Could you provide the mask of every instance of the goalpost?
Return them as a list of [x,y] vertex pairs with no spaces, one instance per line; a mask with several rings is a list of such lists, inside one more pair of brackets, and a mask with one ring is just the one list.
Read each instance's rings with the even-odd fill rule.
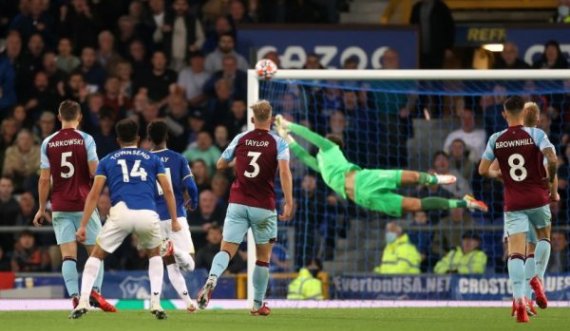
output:
[[[280,87],[285,92],[288,86],[299,85],[307,89],[317,86],[327,88],[360,90],[354,87],[355,82],[384,82],[388,87],[366,87],[365,93],[377,91],[395,95],[415,94],[420,96],[441,95],[457,96],[468,95],[474,99],[495,94],[490,88],[493,84],[502,82],[510,87],[501,93],[534,93],[535,90],[529,92],[524,85],[525,81],[541,82],[550,81],[558,81],[558,83],[547,82],[539,85],[537,94],[564,94],[570,92],[570,86],[563,83],[564,80],[570,80],[570,70],[279,70],[270,82],[261,82],[257,77],[255,70],[248,70],[248,129],[252,129],[253,125],[249,120],[252,116],[251,105],[265,95],[261,94],[264,84],[281,83]],[[247,271],[248,275],[247,297],[249,306],[253,303],[253,290],[252,275],[256,257],[253,237],[250,229],[247,239],[248,265]],[[332,259],[328,264],[339,267],[333,272],[361,272],[360,267],[356,265],[358,261],[350,262],[351,255],[347,253],[345,262]],[[475,89],[466,84],[458,89],[447,90],[446,86],[421,85],[426,81],[443,83],[447,82],[468,81],[473,82]],[[372,251],[375,255],[383,245],[381,237],[369,237],[367,233],[365,238],[345,238],[346,245],[350,244],[351,239],[361,240],[368,245],[378,242]],[[383,216],[370,215],[358,210],[357,216],[367,219],[377,219]],[[390,85],[396,81],[409,81],[414,83],[403,87]],[[355,266],[353,270],[341,270],[344,265]],[[272,89],[270,85],[265,92],[271,94]],[[368,230],[366,223],[363,232],[374,232]],[[313,101],[306,99],[305,105]],[[382,229],[372,229],[381,233]],[[273,104],[277,100],[269,100]],[[356,164],[360,160],[353,160]],[[311,111],[309,106],[306,111]],[[434,152],[431,150],[423,152]],[[375,256],[371,256],[368,261]],[[372,131],[377,130],[373,127]]]

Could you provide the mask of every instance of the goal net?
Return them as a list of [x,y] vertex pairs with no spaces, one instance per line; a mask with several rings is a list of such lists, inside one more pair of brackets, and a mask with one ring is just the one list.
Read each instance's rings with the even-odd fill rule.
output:
[[[325,185],[319,174],[309,169],[292,154],[291,165],[294,181],[295,216],[289,224],[280,224],[295,235],[280,236],[274,258],[285,263],[273,267],[275,272],[295,272],[315,258],[322,260],[328,297],[332,299],[463,299],[508,298],[510,294],[506,275],[505,250],[503,244],[502,183],[479,177],[477,167],[489,135],[507,127],[501,114],[504,100],[511,95],[518,95],[537,104],[541,112],[538,126],[548,133],[560,154],[561,202],[552,206],[554,230],[566,234],[569,217],[567,186],[569,149],[565,145],[568,141],[570,113],[570,84],[563,79],[570,76],[566,71],[459,71],[281,70],[272,81],[259,81],[250,70],[248,100],[250,104],[261,98],[271,101],[275,112],[322,135],[332,134],[342,139],[347,159],[365,169],[404,169],[453,174],[459,179],[455,185],[445,186],[400,188],[397,192],[405,196],[418,197],[437,196],[460,199],[466,194],[471,194],[487,203],[491,209],[486,214],[460,209],[446,211],[410,214],[397,218],[363,209],[352,202],[344,200]],[[382,268],[381,263],[386,245],[386,225],[395,220],[417,251],[417,256],[412,250],[385,263],[398,265],[391,268]],[[465,236],[474,239],[482,253],[473,257],[476,261],[446,264],[444,259],[454,258],[448,253],[460,247]],[[286,296],[290,277],[275,277],[270,284],[270,296],[281,298]],[[297,136],[298,142],[314,155],[316,148]],[[405,275],[386,275],[387,271]],[[250,262],[255,260],[250,249]]]

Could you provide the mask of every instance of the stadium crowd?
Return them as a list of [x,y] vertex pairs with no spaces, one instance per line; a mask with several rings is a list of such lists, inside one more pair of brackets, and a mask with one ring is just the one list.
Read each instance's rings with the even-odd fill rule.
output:
[[[118,148],[113,128],[118,120],[129,116],[139,121],[143,147],[147,147],[145,127],[148,123],[159,118],[165,119],[170,129],[169,147],[183,154],[190,163],[200,194],[198,209],[188,214],[189,225],[203,229],[193,234],[197,252],[197,267],[208,268],[219,244],[232,174],[215,170],[215,162],[234,136],[247,127],[246,93],[247,89],[246,69],[251,68],[250,59],[236,51],[236,30],[241,23],[270,22],[335,22],[340,1],[304,1],[302,9],[286,6],[281,1],[117,0],[113,1],[57,0],[0,1],[0,37],[3,47],[0,59],[0,226],[30,226],[37,207],[37,184],[41,141],[58,129],[57,108],[60,101],[70,99],[80,102],[83,110],[82,129],[94,136],[100,158]],[[473,216],[462,210],[452,210],[448,213],[416,213],[407,227],[407,239],[419,255],[417,270],[440,273],[457,272],[448,254],[454,250],[465,251],[461,241],[472,240],[468,251],[477,250],[482,242],[497,241],[496,237],[483,239],[468,231],[487,221],[500,220],[502,208],[502,189],[500,184],[481,178],[475,170],[488,135],[507,126],[500,114],[506,86],[489,86],[489,94],[475,97],[431,96],[385,92],[381,82],[373,82],[359,90],[330,87],[285,88],[273,102],[276,112],[307,124],[320,133],[332,133],[344,139],[348,157],[363,167],[402,168],[412,162],[406,143],[416,135],[412,120],[425,117],[425,109],[433,119],[448,119],[461,125],[449,132],[445,142],[432,157],[431,171],[456,175],[459,181],[451,187],[435,187],[414,192],[418,196],[436,195],[459,198],[470,192],[491,204],[491,214]],[[326,190],[319,178],[292,160],[295,181],[296,216],[291,225],[298,235],[295,243],[283,243],[301,247],[294,256],[288,256],[286,246],[276,246],[272,263],[276,271],[292,271],[308,264],[313,258],[334,259],[337,238],[347,238],[351,221],[367,213]],[[570,94],[534,95],[529,84],[527,99],[538,103],[542,111],[539,125],[557,146],[561,162],[559,168],[561,202],[552,205],[555,226],[569,223],[570,129]],[[59,270],[60,263],[53,234],[26,231],[17,234],[0,232],[0,270],[29,271]],[[528,68],[545,69],[568,68],[568,62],[557,41],[547,41],[543,56],[535,63],[526,63],[519,58],[516,45],[508,42],[500,55],[487,54],[486,67],[498,69]],[[453,41],[437,40],[438,50],[422,51],[422,67],[455,69],[463,62],[452,53]],[[137,248],[136,238],[131,238],[106,264],[107,269],[146,269],[146,259]],[[568,242],[564,230],[553,233],[552,270],[568,271]],[[387,49],[381,60],[384,69],[399,69],[399,53]],[[303,69],[324,69],[317,54],[309,54]],[[104,193],[97,206],[104,221],[110,207],[109,196]],[[246,254],[239,254],[230,267],[231,272],[244,271]],[[342,67],[355,70],[358,59],[348,58]],[[502,254],[495,254],[497,270],[503,270]],[[270,52],[265,55],[280,66],[278,53]],[[412,18],[412,23],[422,25],[421,16]],[[414,229],[431,225],[431,231]]]

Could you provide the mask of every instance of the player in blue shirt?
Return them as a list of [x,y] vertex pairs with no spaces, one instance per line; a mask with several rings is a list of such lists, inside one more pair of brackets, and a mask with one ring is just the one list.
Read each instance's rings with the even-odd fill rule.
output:
[[[162,191],[159,186],[156,198],[157,211],[161,220],[160,224],[164,248],[161,253],[165,254],[164,261],[167,269],[170,282],[186,305],[186,309],[190,312],[194,312],[197,307],[189,295],[184,277],[180,271],[192,271],[196,267],[192,256],[195,252],[186,216],[185,199],[185,192],[190,196],[189,206],[192,211],[198,206],[198,190],[187,161],[182,155],[166,148],[168,132],[167,124],[160,119],[149,124],[147,128],[148,136],[152,144],[152,153],[160,158],[165,168],[166,176],[170,183],[175,197],[178,219],[182,229],[177,232],[171,232],[171,221]],[[167,253],[173,250],[173,254]]]
[[162,240],[160,232],[159,217],[155,210],[156,181],[158,180],[164,196],[172,222],[172,231],[180,231],[180,224],[178,223],[174,196],[162,163],[159,158],[148,152],[137,147],[139,140],[137,123],[129,119],[123,119],[116,124],[116,132],[121,149],[105,157],[99,163],[93,185],[86,200],[81,224],[76,233],[78,241],[84,242],[86,230],[90,216],[96,207],[98,199],[106,183],[109,189],[112,206],[109,217],[105,223],[94,248],[84,267],[79,306],[71,313],[70,318],[78,318],[85,314],[89,307],[89,296],[102,260],[117,249],[129,234],[136,233],[141,247],[145,248],[149,257],[149,275],[151,291],[150,310],[158,319],[165,319],[166,315],[160,304],[160,293],[162,288],[163,270],[163,262],[160,256],[160,248]]

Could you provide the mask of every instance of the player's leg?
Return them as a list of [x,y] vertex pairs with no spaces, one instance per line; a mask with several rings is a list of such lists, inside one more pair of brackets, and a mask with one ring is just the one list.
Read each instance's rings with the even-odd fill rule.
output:
[[70,213],[60,212],[53,212],[52,218],[52,222],[57,244],[59,245],[62,257],[62,274],[68,295],[72,297],[73,307],[74,309],[77,305],[79,300],[79,278],[76,265],[77,257],[77,245],[75,235],[76,228],[70,215]]
[[423,172],[419,172],[406,170],[401,170],[401,186],[416,185],[443,185],[452,184],[456,182],[456,177],[452,175],[447,175],[431,174]]
[[528,217],[523,212],[505,212],[505,224],[508,235],[508,251],[509,255],[508,264],[508,271],[513,290],[513,296],[515,300],[515,309],[518,322],[528,322],[528,315],[526,311],[525,288],[524,284],[525,276],[525,269],[524,264],[527,240],[525,235],[528,231]]
[[[86,235],[85,246],[88,253],[90,254],[96,242],[97,237],[101,231],[102,227],[102,224],[97,210],[95,210],[91,217],[86,229]],[[100,269],[93,287],[97,293],[101,293],[104,274],[104,261],[102,261]],[[79,226],[81,213],[79,213],[79,217],[76,219],[76,223],[77,229]]]
[[197,302],[200,309],[205,309],[210,301],[212,293],[216,286],[217,280],[227,268],[231,259],[236,253],[247,232],[249,225],[247,211],[247,207],[239,204],[230,203],[228,207],[223,229],[223,238],[220,250],[213,259],[208,279],[200,291],[197,298]]
[[193,242],[191,236],[187,219],[183,217],[178,218],[178,220],[181,225],[181,230],[176,232],[171,232],[169,237],[172,241],[174,246],[174,258],[177,264],[181,270],[186,271],[193,271],[195,268],[195,262],[192,256],[195,252]]
[[457,199],[451,199],[436,197],[416,198],[408,197],[404,197],[402,204],[402,211],[405,212],[428,211],[435,210],[447,210],[455,208],[467,208],[471,210],[479,210],[485,212],[489,209],[483,202],[473,199],[465,198],[461,200]]
[[268,210],[260,208],[248,207],[253,235],[256,245],[256,261],[252,277],[254,292],[254,304],[250,313],[255,316],[267,316],[271,312],[264,302],[265,297],[269,280],[269,266],[273,245],[277,238],[277,215],[275,211]]
[[536,265],[535,276],[531,279],[530,284],[536,296],[536,302],[539,307],[543,309],[547,308],[547,298],[543,287],[544,277],[550,256],[551,250],[550,238],[551,226],[551,213],[549,205],[547,205],[542,207],[527,211],[531,222],[536,231],[537,241],[535,252],[535,261]]
[[536,244],[536,233],[532,226],[529,230],[528,234],[526,251],[525,270],[525,295],[528,300],[528,307],[527,311],[531,317],[537,314],[533,304],[533,291],[530,285],[531,278],[535,276],[536,270],[536,265],[534,257],[535,248]]

